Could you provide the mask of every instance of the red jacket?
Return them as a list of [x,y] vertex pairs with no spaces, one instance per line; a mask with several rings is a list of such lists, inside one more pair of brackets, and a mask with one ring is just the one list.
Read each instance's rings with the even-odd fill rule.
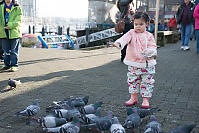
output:
[[176,28],[177,23],[175,18],[171,18],[167,26],[170,27],[175,27]]

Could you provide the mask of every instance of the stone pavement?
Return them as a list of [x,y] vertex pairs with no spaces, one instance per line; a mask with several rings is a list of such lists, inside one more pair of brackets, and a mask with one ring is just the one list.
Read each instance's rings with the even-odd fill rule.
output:
[[[115,48],[107,48],[89,51],[83,50],[67,50],[43,49],[21,48],[19,64],[20,64],[20,70],[16,72],[6,72],[0,73],[0,133],[41,133],[43,132],[41,128],[37,126],[31,126],[25,125],[26,119],[13,117],[14,113],[18,112],[26,106],[32,103],[34,99],[39,98],[41,109],[39,116],[43,116],[46,115],[45,108],[53,102],[51,101],[62,100],[70,96],[79,96],[88,95],[90,96],[89,103],[93,103],[97,100],[103,100],[102,112],[103,114],[108,110],[113,110],[114,115],[118,116],[122,124],[126,116],[126,112],[124,102],[129,99],[128,88],[126,81],[127,66],[120,62],[120,52]],[[177,126],[192,122],[197,122],[197,127],[194,133],[199,133],[199,55],[196,55],[196,41],[190,41],[191,50],[187,51],[180,51],[180,42],[177,44],[168,44],[164,47],[158,49],[158,54],[155,81],[156,79],[155,88],[151,102],[151,107],[159,107],[162,111],[155,114],[158,120],[162,123],[164,133]],[[5,92],[4,90],[8,89],[7,83],[9,77],[14,79],[21,80],[22,84],[18,86],[15,90]],[[140,127],[134,132],[138,133],[142,133],[148,119],[145,119]],[[138,108],[141,103],[141,97],[139,97]],[[94,131],[83,131],[81,133],[87,132],[90,133]],[[126,131],[130,133],[132,131]]]

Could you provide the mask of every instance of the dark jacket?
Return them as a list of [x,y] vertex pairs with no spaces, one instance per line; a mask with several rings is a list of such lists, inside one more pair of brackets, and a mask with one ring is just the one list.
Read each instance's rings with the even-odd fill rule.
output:
[[[188,24],[189,23],[193,22],[193,15],[194,9],[194,5],[191,1],[188,5],[188,18],[187,16],[188,20]],[[177,22],[179,24],[180,24],[182,20],[183,10],[184,12],[184,7],[186,6],[184,2],[181,6],[180,4],[180,8],[179,6],[177,13],[176,14],[177,18],[176,16]]]

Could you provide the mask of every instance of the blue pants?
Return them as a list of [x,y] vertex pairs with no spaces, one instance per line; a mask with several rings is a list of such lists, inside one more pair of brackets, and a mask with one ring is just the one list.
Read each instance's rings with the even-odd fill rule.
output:
[[190,38],[191,33],[192,23],[188,24],[185,25],[181,24],[181,36],[182,46],[188,46],[188,45]]
[[0,39],[1,42],[0,42],[2,45],[2,47],[4,51],[4,65],[7,67],[14,67],[12,66],[18,67],[18,56],[20,44],[20,40],[19,38],[17,39]]
[[199,29],[196,29],[195,31],[197,44],[197,53],[199,53]]

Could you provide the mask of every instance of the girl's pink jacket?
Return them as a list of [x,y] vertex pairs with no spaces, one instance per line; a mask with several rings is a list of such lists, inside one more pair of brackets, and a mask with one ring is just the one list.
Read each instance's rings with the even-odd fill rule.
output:
[[154,37],[152,34],[146,31],[142,33],[136,33],[134,29],[132,29],[117,40],[115,41],[118,42],[121,44],[121,50],[127,44],[128,44],[126,52],[126,56],[124,60],[124,62],[126,65],[133,66],[139,68],[146,68],[148,64],[148,67],[151,67],[156,65],[156,60],[154,59],[147,59],[143,54],[144,50],[152,51],[151,52],[152,55],[157,55],[157,48]]
[[195,9],[194,12],[193,16],[195,19],[195,29],[199,29],[199,4],[198,4]]

